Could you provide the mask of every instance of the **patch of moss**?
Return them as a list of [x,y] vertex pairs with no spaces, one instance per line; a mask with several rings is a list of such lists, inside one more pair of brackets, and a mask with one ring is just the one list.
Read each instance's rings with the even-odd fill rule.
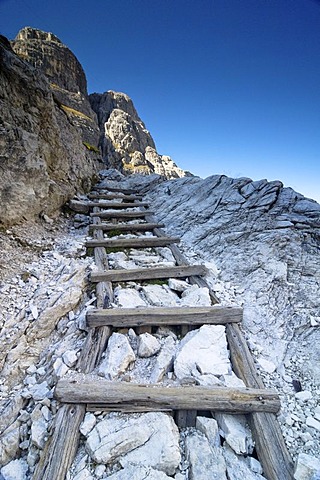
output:
[[123,231],[115,229],[108,231],[107,233],[110,238],[121,235],[123,232]]
[[60,104],[60,108],[68,114],[69,114],[88,120],[92,122],[93,120],[88,116],[81,112],[74,109],[63,104]]
[[143,284],[150,285],[160,285],[158,286],[166,285],[168,281],[169,280],[161,279],[149,279],[151,280],[147,280],[143,281]]
[[107,247],[105,248],[106,254],[115,253],[122,252],[123,250],[123,248],[119,247]]
[[87,142],[83,142],[83,145],[90,151],[94,151],[96,153],[100,154],[100,149],[99,151],[98,147],[92,145]]

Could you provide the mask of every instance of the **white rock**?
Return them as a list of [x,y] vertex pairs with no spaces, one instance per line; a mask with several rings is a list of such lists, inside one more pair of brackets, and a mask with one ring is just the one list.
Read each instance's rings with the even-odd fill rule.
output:
[[172,480],[172,477],[168,477],[165,473],[158,470],[155,470],[150,467],[139,465],[134,465],[128,464],[125,468],[116,473],[112,475],[108,476],[108,479],[113,480],[145,480],[143,479],[150,480]]
[[166,289],[164,286],[158,285],[148,285],[142,288],[143,293],[145,296],[148,303],[154,306],[176,306],[179,299],[179,297],[167,287]]
[[105,357],[99,367],[98,372],[100,375],[104,376],[109,379],[113,379],[117,377],[121,374],[125,372],[131,363],[135,361],[135,355],[132,349],[126,336],[122,334],[117,333],[113,333],[109,339]]
[[221,379],[225,385],[226,387],[233,388],[246,388],[246,386],[244,382],[239,378],[235,375],[235,373],[231,371],[230,374],[221,376]]
[[58,357],[55,361],[53,365],[53,368],[57,377],[60,378],[62,377],[68,372],[69,368],[63,361],[62,358]]
[[253,457],[249,456],[245,458],[249,467],[252,471],[261,475],[263,474],[263,470],[260,462],[256,459]]
[[183,292],[190,287],[190,284],[185,281],[177,279],[171,278],[168,281],[168,285],[170,289],[175,290],[173,291]]
[[223,436],[230,447],[238,454],[245,454],[252,453],[254,445],[251,432],[247,424],[245,415],[234,415],[219,413],[215,412],[215,417],[217,421]]
[[77,355],[77,351],[75,350],[68,350],[63,354],[62,358],[64,363],[69,367],[73,367],[76,363],[78,358]]
[[253,472],[248,466],[245,457],[237,456],[231,448],[226,445],[223,448],[223,454],[226,462],[227,468],[228,480],[266,480],[263,476],[258,473]]
[[126,308],[133,308],[146,306],[146,302],[142,299],[137,290],[131,288],[127,288],[125,289],[120,287],[116,287],[114,292],[115,294],[115,298],[117,302],[118,306]]
[[30,310],[32,315],[35,320],[39,317],[39,314],[37,306],[31,303],[29,305]]
[[117,417],[110,417],[97,424],[88,437],[86,444],[86,450],[95,462],[105,464],[117,461],[124,467],[131,463],[149,466],[162,471],[170,475],[174,473],[180,461],[179,440],[179,433],[176,425],[171,417],[163,413],[158,413],[153,412],[139,415],[120,415]]
[[139,357],[145,358],[150,357],[154,355],[159,352],[161,346],[157,339],[155,337],[148,333],[144,333],[139,336],[138,349],[138,353]]
[[320,480],[320,459],[310,455],[301,452],[298,456],[295,467],[294,480]]
[[47,435],[47,423],[44,418],[42,414],[40,404],[34,410],[31,415],[32,424],[31,425],[31,438],[32,444],[41,449],[44,447]]
[[316,419],[320,421],[320,406],[317,406],[314,411],[314,416]]
[[210,479],[223,480],[227,480],[226,473],[226,467],[221,448],[211,448],[209,443],[206,437],[196,432],[191,432],[186,438],[185,445],[186,457],[190,464],[189,471],[189,480],[206,480]]
[[310,391],[306,390],[302,390],[302,391],[295,393],[295,396],[299,401],[304,402],[305,402],[311,399],[312,397],[312,393]]
[[97,478],[102,478],[105,473],[106,469],[106,466],[104,465],[98,465],[95,469],[94,473]]
[[91,472],[86,468],[85,468],[82,470],[73,477],[73,480],[94,480],[94,476],[92,476]]
[[306,423],[307,425],[319,431],[320,431],[320,422],[313,418],[314,417],[309,416],[308,418],[307,416]]
[[150,383],[156,383],[161,381],[166,373],[169,371],[173,364],[174,357],[176,352],[176,343],[173,337],[168,336],[165,341],[157,357],[150,379]]
[[174,363],[174,370],[177,378],[181,379],[185,377],[193,376],[196,378],[206,374],[221,375],[227,374],[231,368],[228,354],[225,330],[224,326],[214,325],[204,325],[199,330],[195,330],[188,333],[181,342],[179,350]]
[[216,420],[212,418],[202,417],[197,416],[196,421],[196,428],[204,434],[209,442],[210,446],[213,447],[219,447],[221,442],[220,441],[219,429],[218,424]]
[[2,434],[0,438],[0,465],[5,465],[13,459],[17,457],[19,450],[20,437],[19,432],[19,427],[20,423],[16,421],[5,430]]
[[271,361],[261,357],[257,360],[263,370],[269,373],[273,373],[276,369],[276,365]]
[[1,474],[4,480],[24,480],[26,479],[26,475],[28,471],[28,466],[25,460],[21,459],[17,459],[12,461],[5,466],[1,468]]
[[199,288],[197,285],[193,285],[187,289],[182,293],[182,297],[180,303],[181,306],[211,306],[211,301],[209,293],[209,289],[207,287],[203,287]]
[[37,384],[28,389],[33,399],[37,401],[42,400],[48,396],[50,391],[48,387],[48,385],[46,381],[41,382],[43,383]]
[[80,431],[83,435],[87,437],[88,435],[92,430],[96,424],[97,420],[96,421],[96,417],[93,413],[87,412],[83,421],[80,426]]

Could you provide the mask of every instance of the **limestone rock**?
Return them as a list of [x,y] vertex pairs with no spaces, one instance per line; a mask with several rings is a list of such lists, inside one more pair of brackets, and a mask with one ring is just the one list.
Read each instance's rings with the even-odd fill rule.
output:
[[188,288],[190,287],[190,284],[189,284],[185,281],[173,278],[168,280],[168,284],[169,288],[175,291],[179,292],[183,292]]
[[150,134],[139,117],[130,98],[125,94],[112,91],[108,91],[102,94],[94,93],[89,96],[92,108],[97,114],[100,130],[104,132],[101,139],[103,154],[104,159],[108,167],[120,169],[124,174],[139,173],[146,174],[157,173],[167,178],[173,178],[182,177],[189,174],[178,167],[169,157],[159,155],[156,151],[154,142]]
[[100,375],[102,375],[111,380],[118,377],[120,374],[125,372],[131,363],[135,361],[135,355],[126,336],[122,334],[118,333],[113,333],[109,339],[107,348],[104,360],[101,363],[98,371]]
[[140,480],[144,479],[153,480],[169,480],[173,477],[168,477],[165,473],[158,470],[154,470],[153,468],[145,466],[128,464],[125,468],[114,474],[107,477],[111,480]]
[[160,285],[148,285],[144,287],[143,286],[142,291],[148,302],[150,304],[153,306],[176,306],[178,301],[178,296],[167,287]]
[[320,460],[310,455],[301,452],[298,456],[296,463],[294,477],[295,480],[318,480],[320,477]]
[[144,333],[139,336],[138,349],[138,355],[143,358],[151,357],[152,356],[159,352],[161,346],[157,339],[155,337],[148,333]]
[[[2,172],[0,184],[1,197],[0,214],[1,222],[6,225],[17,223],[23,218],[32,219],[43,213],[49,216],[59,209],[78,190],[83,191],[85,183],[89,188],[98,168],[98,163],[93,155],[88,153],[82,143],[81,133],[77,127],[71,124],[66,114],[55,101],[49,81],[41,70],[32,66],[1,43],[0,47],[1,55],[0,95],[1,101],[1,119],[0,152],[2,160]],[[37,54],[41,56],[41,48],[35,47]],[[26,40],[29,45],[35,45],[36,42]]]
[[215,417],[217,421],[223,436],[230,447],[238,454],[248,454],[252,453],[254,445],[251,432],[247,424],[246,417],[243,415],[232,415],[221,413],[216,412]]
[[19,451],[19,447],[20,437],[19,429],[20,423],[17,421],[11,425],[1,434],[0,439],[0,465],[5,465],[16,457]]
[[204,325],[198,330],[191,331],[185,336],[180,345],[174,364],[174,371],[178,379],[191,376],[196,378],[211,374],[216,376],[227,374],[230,369],[230,363],[228,354],[225,330],[224,326],[208,325]]
[[116,287],[114,291],[115,298],[117,303],[119,307],[129,308],[133,308],[146,306],[146,302],[142,299],[137,290],[130,288],[126,288]]
[[80,426],[80,431],[84,436],[88,436],[88,435],[92,430],[96,424],[96,420],[97,422],[95,415],[89,412],[87,412],[83,421],[81,425]]
[[226,462],[227,470],[228,480],[244,480],[242,479],[251,480],[263,480],[266,478],[258,473],[252,471],[249,467],[245,458],[236,455],[232,449],[227,446],[223,446],[223,454]]
[[221,449],[219,447],[212,449],[206,437],[195,432],[193,432],[187,436],[185,445],[186,449],[186,456],[190,465],[190,472],[189,476],[190,480],[206,480],[209,478],[215,480],[227,480],[225,460],[224,460]]
[[163,413],[156,413],[155,412],[138,415],[120,415],[117,417],[110,417],[97,424],[93,430],[89,435],[86,444],[86,449],[95,462],[108,464],[117,461],[124,467],[133,464],[139,464],[145,466],[149,466],[166,473],[169,475],[173,474],[180,461],[179,440],[179,435],[177,427],[171,417]]
[[196,428],[204,434],[208,440],[210,445],[213,447],[219,447],[220,445],[220,440],[219,429],[218,424],[216,420],[212,418],[202,417],[197,416],[196,421]]
[[24,459],[17,459],[12,461],[2,468],[1,469],[1,474],[4,480],[25,480],[27,472],[28,472],[28,466]]
[[165,340],[163,345],[156,359],[156,362],[153,369],[150,379],[150,383],[156,383],[161,381],[166,373],[167,373],[173,364],[174,357],[176,352],[176,344],[174,339],[172,336],[168,336]]
[[182,297],[180,303],[181,306],[211,306],[211,300],[209,295],[209,291],[207,287],[199,288],[196,284],[187,289],[182,293]]

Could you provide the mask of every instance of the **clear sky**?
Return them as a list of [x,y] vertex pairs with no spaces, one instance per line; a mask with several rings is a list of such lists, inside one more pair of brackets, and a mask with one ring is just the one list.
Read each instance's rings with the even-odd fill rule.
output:
[[89,92],[103,92],[110,89],[127,93],[133,100],[139,114],[154,138],[159,153],[170,155],[180,167],[202,177],[214,174],[224,174],[235,177],[246,176],[255,179],[280,180],[307,196],[320,200],[320,1],[312,0],[111,0],[0,0],[0,31],[12,40],[22,26],[30,26],[55,33],[77,56],[86,71]]

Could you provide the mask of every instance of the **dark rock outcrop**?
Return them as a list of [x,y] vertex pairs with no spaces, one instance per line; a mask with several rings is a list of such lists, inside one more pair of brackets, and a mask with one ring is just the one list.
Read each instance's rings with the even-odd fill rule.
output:
[[14,53],[6,41],[0,41],[0,106],[1,110],[0,129],[0,222],[6,226],[25,219],[33,218],[41,213],[52,214],[78,191],[90,188],[90,182],[98,169],[98,155],[86,149],[81,132],[54,97],[50,83],[44,74]]
[[109,168],[117,168],[126,174],[131,173],[140,173],[145,174],[156,173],[168,178],[175,178],[179,177],[190,176],[191,174],[182,170],[167,156],[159,155],[156,150],[155,144],[149,132],[138,115],[131,99],[125,94],[112,91],[108,91],[103,94],[94,93],[89,96],[92,108],[97,113],[101,134],[100,144],[104,160]]

